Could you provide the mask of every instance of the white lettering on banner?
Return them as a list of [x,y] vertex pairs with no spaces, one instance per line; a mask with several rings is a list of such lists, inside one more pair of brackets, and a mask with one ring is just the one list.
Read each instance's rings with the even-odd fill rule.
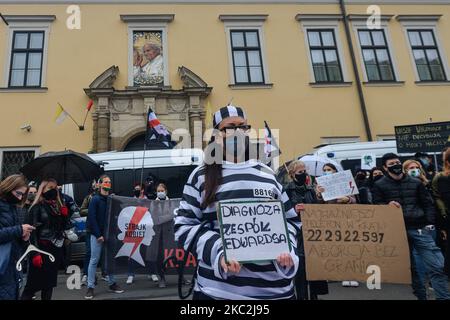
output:
[[154,223],[148,208],[144,207],[137,207],[131,206],[123,209],[119,215],[117,224],[121,232],[118,236],[118,239],[122,241],[123,245],[115,257],[126,256],[134,260],[143,266],[145,266],[145,264],[140,253],[140,248],[141,244],[148,246],[150,245],[155,234],[153,229]]
[[337,199],[347,196],[360,194],[350,170],[344,171],[329,175],[319,177],[316,179],[319,186],[323,187],[325,190],[322,194],[323,200],[326,201]]
[[276,259],[281,253],[290,252],[290,247],[282,201],[263,201],[247,202],[243,201],[241,202],[219,202],[218,209],[221,233],[225,254],[227,261],[234,260],[241,262],[250,261],[263,261]]

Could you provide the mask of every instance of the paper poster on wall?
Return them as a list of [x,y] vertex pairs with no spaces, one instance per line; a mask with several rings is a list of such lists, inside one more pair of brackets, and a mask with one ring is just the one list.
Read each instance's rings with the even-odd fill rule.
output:
[[380,282],[385,283],[396,283],[407,284],[411,283],[410,258],[408,243],[402,210],[388,205],[357,205],[329,204],[317,205],[307,204],[302,215],[302,223],[307,277],[309,281],[318,280],[339,281],[352,280],[364,282],[372,275],[373,270],[377,270]]
[[284,213],[283,205],[281,201],[255,201],[227,202],[219,201],[217,208],[224,251],[226,261],[235,260],[242,263],[275,260],[281,253],[290,252],[290,246],[286,221]]
[[322,197],[324,201],[328,201],[348,196],[353,195],[359,194],[359,192],[354,179],[350,170],[340,172],[329,175],[326,175],[316,178],[318,185],[326,190],[322,193]]

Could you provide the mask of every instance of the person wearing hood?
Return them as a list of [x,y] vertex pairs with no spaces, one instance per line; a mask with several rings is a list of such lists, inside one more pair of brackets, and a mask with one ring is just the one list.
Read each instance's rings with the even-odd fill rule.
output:
[[[318,202],[314,185],[311,176],[307,174],[305,164],[299,160],[295,160],[290,163],[288,167],[288,173],[291,180],[285,187],[285,191],[291,202],[295,207],[296,212],[300,215],[305,209],[304,204],[317,204]],[[317,300],[319,295],[323,295],[328,294],[328,285],[327,281],[307,281],[306,277],[305,260],[302,236],[299,236],[297,246],[300,252],[300,259],[299,268],[295,280],[296,291],[298,300],[304,300],[306,299]],[[308,287],[309,289],[309,296],[308,293]]]
[[19,296],[19,284],[21,280],[20,274],[16,269],[16,264],[22,254],[24,242],[29,240],[31,234],[35,228],[28,224],[19,224],[17,214],[17,206],[24,203],[27,196],[27,186],[25,178],[21,175],[15,174],[4,179],[0,184],[0,300],[17,300]]
[[450,300],[450,295],[448,284],[448,279],[444,272],[444,258],[440,250],[437,246],[432,236],[435,229],[435,223],[436,213],[431,196],[424,185],[420,180],[404,174],[402,164],[398,155],[391,153],[387,153],[382,158],[382,163],[386,176],[375,183],[373,196],[374,204],[379,204],[390,205],[402,209],[405,224],[411,259],[412,285],[414,293],[418,299],[423,300],[427,299],[426,289],[423,282],[419,278],[415,261],[412,255],[415,249],[425,265],[425,271],[429,277],[437,299],[442,300]]

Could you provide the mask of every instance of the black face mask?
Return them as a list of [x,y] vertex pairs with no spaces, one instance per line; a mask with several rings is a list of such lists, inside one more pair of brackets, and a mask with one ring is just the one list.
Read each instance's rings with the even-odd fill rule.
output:
[[364,180],[366,179],[366,175],[362,173],[360,173],[356,175],[356,180]]
[[134,195],[135,197],[139,197],[141,193],[141,191],[139,190],[134,190]]
[[44,199],[49,200],[56,200],[57,196],[58,193],[56,189],[52,189],[42,194],[44,198]]
[[297,173],[299,174],[295,174],[295,179],[297,184],[300,185],[304,185],[306,181],[307,175],[306,173]]
[[396,175],[401,175],[403,173],[403,169],[401,164],[395,164],[395,165],[388,167],[388,171],[393,174]]
[[13,204],[17,204],[22,201],[21,200],[17,198],[14,194],[10,193],[8,193],[6,197],[6,201],[9,203],[15,205]]
[[381,179],[382,177],[383,179],[383,175],[377,175],[379,176],[374,176],[373,178],[373,182],[374,180],[375,182]]

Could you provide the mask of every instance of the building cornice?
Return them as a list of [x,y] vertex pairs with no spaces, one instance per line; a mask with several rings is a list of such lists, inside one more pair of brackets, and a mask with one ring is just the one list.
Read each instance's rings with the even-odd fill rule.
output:
[[7,23],[36,23],[36,22],[40,23],[44,22],[48,23],[52,22],[56,19],[56,15],[3,15],[4,18]]
[[266,20],[268,16],[267,14],[234,14],[230,15],[219,15],[219,19],[223,22],[240,22],[247,21],[245,22],[252,21],[256,21],[261,22],[266,21]]
[[435,15],[397,15],[396,18],[397,21],[403,22],[408,21],[406,22],[413,21],[438,21],[441,17],[443,15],[437,14]]
[[[362,14],[350,14],[346,16],[348,17],[348,19],[352,21],[366,21],[370,18],[374,16],[370,15]],[[389,15],[385,14],[384,15],[380,15],[380,20],[383,21],[389,21],[395,16],[390,14]]]
[[[80,4],[338,4],[340,0],[78,0],[74,2]],[[450,0],[345,0],[346,4],[357,4],[370,5],[374,4],[411,5],[450,5]],[[74,4],[73,0],[0,0],[0,4]]]
[[123,15],[120,15],[121,20],[127,23],[162,23],[160,22],[167,23],[172,22],[174,19],[175,14],[127,14]]
[[339,14],[297,14],[294,18],[298,21],[331,21],[342,20],[343,16]]

